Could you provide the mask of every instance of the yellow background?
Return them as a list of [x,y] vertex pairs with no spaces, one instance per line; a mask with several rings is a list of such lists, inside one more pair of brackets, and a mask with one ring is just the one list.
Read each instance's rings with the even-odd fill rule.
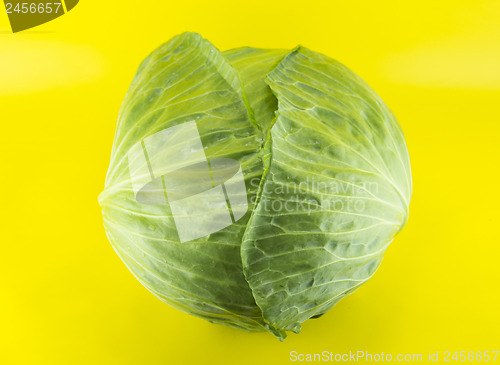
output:
[[[12,34],[2,7],[0,18],[0,226],[0,364],[288,364],[290,351],[304,352],[364,350],[374,353],[424,353],[449,350],[500,350],[499,284],[500,278],[499,200],[500,72],[500,1],[281,1],[110,1],[83,0],[67,15],[26,32]],[[97,197],[104,184],[118,109],[140,61],[158,45],[185,30],[198,31],[222,50],[240,46],[292,48],[299,43],[339,60],[363,77],[392,108],[404,129],[412,161],[414,188],[409,223],[390,247],[376,276],[321,319],[306,322],[300,335],[291,334],[283,344],[268,334],[250,334],[212,324],[167,307],[140,285],[120,261],[105,238]]]

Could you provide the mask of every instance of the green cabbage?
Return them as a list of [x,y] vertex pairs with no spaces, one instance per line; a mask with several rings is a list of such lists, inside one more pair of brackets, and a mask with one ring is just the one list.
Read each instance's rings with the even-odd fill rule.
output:
[[345,296],[355,290],[375,273],[389,244],[406,223],[412,188],[409,156],[401,129],[391,111],[367,84],[339,62],[302,47],[290,51],[242,48],[221,52],[198,34],[184,33],[163,44],[142,62],[125,98],[120,111],[105,188],[100,197],[106,233],[115,251],[140,282],[161,300],[176,308],[212,322],[247,330],[267,330],[282,340],[288,331],[299,332],[302,321],[321,316]]

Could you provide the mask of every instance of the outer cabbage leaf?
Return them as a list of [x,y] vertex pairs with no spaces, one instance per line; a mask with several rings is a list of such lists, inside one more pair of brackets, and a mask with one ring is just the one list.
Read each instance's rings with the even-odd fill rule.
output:
[[166,205],[143,205],[136,200],[131,184],[127,158],[127,153],[141,140],[167,128],[195,121],[208,158],[230,158],[240,162],[245,178],[249,203],[258,189],[247,181],[262,174],[262,162],[258,157],[262,144],[262,134],[249,114],[241,83],[235,70],[212,44],[197,34],[186,33],[172,39],[153,52],[140,66],[123,103],[119,118],[105,190],[100,196],[106,232],[113,247],[127,266],[142,284],[162,300],[172,306],[211,321],[250,330],[263,330],[266,326],[243,274],[240,253],[241,241],[252,207],[246,215],[234,224],[214,234],[185,243],[180,243],[170,207]]
[[411,188],[410,164],[403,134],[394,116],[370,87],[351,71],[338,62],[300,46],[291,53],[268,75],[267,82],[279,101],[278,116],[265,147],[265,170],[257,203],[247,228],[242,246],[242,258],[245,275],[266,321],[279,330],[300,331],[300,323],[310,318],[320,316],[371,277],[377,268],[388,245],[407,220]]

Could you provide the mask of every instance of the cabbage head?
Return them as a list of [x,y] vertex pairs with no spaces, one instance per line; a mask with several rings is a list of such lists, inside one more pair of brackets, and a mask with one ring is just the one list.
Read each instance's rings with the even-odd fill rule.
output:
[[352,71],[333,59],[300,46],[292,50],[243,48],[221,52],[198,34],[184,33],[161,45],[140,64],[120,110],[105,187],[99,198],[107,235],[114,249],[136,278],[157,297],[173,307],[211,322],[251,331],[268,331],[283,341],[287,331],[299,332],[303,321],[323,315],[340,300],[357,289],[375,273],[389,244],[406,223],[412,188],[409,156],[402,131],[393,114],[376,93]]

